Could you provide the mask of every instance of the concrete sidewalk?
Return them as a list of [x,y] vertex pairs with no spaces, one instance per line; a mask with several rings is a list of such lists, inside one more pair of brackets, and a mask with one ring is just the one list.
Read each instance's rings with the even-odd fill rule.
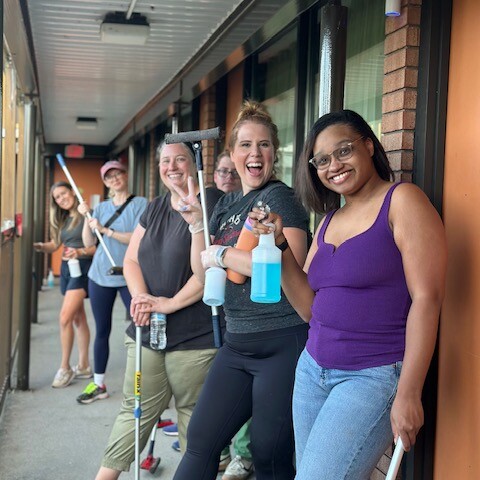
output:
[[[110,356],[106,379],[110,398],[87,405],[80,405],[75,400],[90,380],[76,380],[65,389],[52,389],[51,384],[60,360],[60,347],[58,329],[58,315],[62,299],[58,287],[40,292],[39,300],[38,324],[32,324],[30,374],[30,391],[12,390],[7,396],[5,407],[0,420],[0,480],[89,480],[95,477],[114,421],[120,406],[125,363],[124,332],[127,325],[124,307],[119,297],[116,302],[114,312],[114,323],[110,340]],[[171,445],[177,437],[167,437],[160,430],[157,434],[154,455],[162,457],[161,463],[154,475],[142,470],[141,479],[158,478],[171,480],[180,459],[180,454],[172,449]],[[95,328],[89,302],[87,300],[86,309],[93,342]],[[161,418],[177,419],[174,408],[170,408]],[[134,479],[133,464],[131,471],[121,475],[120,479]],[[74,366],[78,357],[75,349],[71,361]],[[146,457],[146,450],[140,458]]]

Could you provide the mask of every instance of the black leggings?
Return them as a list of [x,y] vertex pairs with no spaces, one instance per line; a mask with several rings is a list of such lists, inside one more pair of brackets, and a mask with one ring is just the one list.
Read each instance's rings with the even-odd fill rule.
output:
[[291,403],[295,370],[298,358],[304,347],[307,337],[307,324],[272,331],[247,334],[225,334],[225,344],[216,355],[193,413],[187,432],[187,450],[174,476],[174,480],[212,480],[217,477],[219,457],[222,450],[245,422],[251,417],[251,449],[257,480],[292,480],[295,474],[293,464],[294,445],[291,410]]
[[97,284],[93,280],[89,279],[88,284],[89,297],[96,326],[96,331],[94,345],[94,373],[101,374],[105,374],[109,356],[109,338],[112,327],[112,315],[114,302],[119,291],[123,302],[129,313],[131,298],[127,286],[119,287],[104,287]]

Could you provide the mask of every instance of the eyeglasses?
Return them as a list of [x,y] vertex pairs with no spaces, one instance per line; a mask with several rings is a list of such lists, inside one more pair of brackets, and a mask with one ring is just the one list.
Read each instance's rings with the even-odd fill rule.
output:
[[106,175],[105,174],[104,180],[108,181],[119,178],[121,176],[125,173],[123,172],[119,171],[114,173]]
[[236,170],[232,170],[224,168],[219,168],[221,169],[217,169],[216,171],[220,177],[225,178],[229,175],[231,175],[233,179],[238,179],[239,177],[238,173]]
[[343,162],[351,158],[353,154],[353,144],[358,141],[364,138],[363,136],[353,141],[341,146],[328,154],[318,154],[309,160],[309,163],[314,166],[318,170],[325,170],[331,165],[332,155],[338,162]]

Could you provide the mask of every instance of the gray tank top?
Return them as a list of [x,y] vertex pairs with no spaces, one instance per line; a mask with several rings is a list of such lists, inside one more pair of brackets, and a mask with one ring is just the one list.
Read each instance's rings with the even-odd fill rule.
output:
[[68,217],[68,218],[63,228],[62,228],[60,237],[61,241],[65,247],[80,248],[84,248],[82,237],[83,222],[81,219],[78,223],[74,228],[68,229],[74,219],[72,217]]

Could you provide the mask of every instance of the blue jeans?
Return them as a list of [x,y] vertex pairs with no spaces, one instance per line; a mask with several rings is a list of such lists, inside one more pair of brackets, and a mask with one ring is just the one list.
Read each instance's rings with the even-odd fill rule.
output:
[[393,440],[390,419],[390,411],[396,393],[402,362],[354,371],[327,369],[320,367],[305,348],[298,361],[293,398],[293,412],[297,469],[296,480],[368,480],[378,461]]

